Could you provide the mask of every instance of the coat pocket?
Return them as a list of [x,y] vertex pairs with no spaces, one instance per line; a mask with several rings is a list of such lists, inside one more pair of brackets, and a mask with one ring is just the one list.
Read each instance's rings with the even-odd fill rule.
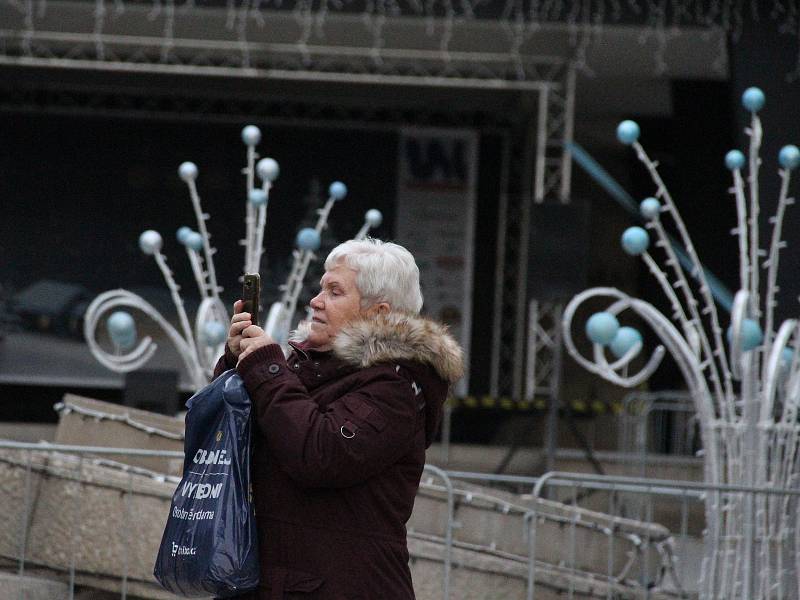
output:
[[356,396],[346,396],[342,401],[347,411],[351,413],[358,422],[368,424],[379,433],[387,426],[387,419],[380,409]]

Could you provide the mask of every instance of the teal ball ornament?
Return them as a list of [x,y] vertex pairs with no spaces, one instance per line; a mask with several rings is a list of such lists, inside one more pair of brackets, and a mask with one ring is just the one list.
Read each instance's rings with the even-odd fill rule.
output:
[[796,168],[800,163],[800,151],[796,145],[786,145],[779,151],[779,162],[785,169],[792,170]]
[[264,181],[274,182],[279,177],[280,171],[278,162],[271,158],[262,158],[256,165],[256,171],[259,177]]
[[135,322],[132,316],[128,313],[124,311],[116,311],[109,316],[106,322],[107,329],[113,343],[117,346],[124,350],[130,349],[135,345],[136,337],[136,331]]
[[314,228],[303,228],[298,233],[296,239],[296,244],[301,250],[310,251],[315,251],[319,249],[321,242],[319,233]]
[[640,127],[635,121],[629,120],[625,120],[618,124],[616,133],[618,140],[625,145],[632,145],[638,140],[640,133]]
[[192,230],[186,237],[185,245],[189,248],[197,252],[201,251],[203,248],[203,239],[201,234]]
[[348,191],[346,186],[343,182],[335,181],[329,185],[329,196],[335,200],[339,201],[346,197]]
[[659,216],[661,208],[660,202],[655,197],[649,197],[640,202],[640,214],[646,219],[651,220],[655,219]]
[[649,235],[643,228],[636,226],[626,229],[621,238],[621,242],[624,250],[627,253],[635,256],[643,253],[649,248]]
[[221,323],[217,321],[209,321],[204,324],[203,329],[203,339],[206,345],[211,346],[216,346],[224,342],[227,338],[227,328]]
[[142,252],[148,255],[153,255],[159,252],[164,244],[161,236],[157,231],[151,230],[146,230],[139,236],[139,246]]
[[192,233],[192,229],[187,226],[182,226],[177,230],[176,234],[176,238],[179,243],[183,245],[187,245],[186,244],[187,237]]
[[611,351],[617,358],[621,358],[636,345],[642,343],[643,339],[639,331],[631,327],[625,326],[620,327],[616,335],[609,345]]
[[588,320],[586,324],[586,333],[588,338],[594,343],[602,345],[608,345],[614,340],[620,328],[618,320],[613,314],[606,312],[599,312],[592,315]]
[[180,164],[178,171],[179,177],[184,181],[188,183],[196,180],[198,173],[198,168],[196,164],[192,162],[187,161]]
[[725,164],[728,169],[732,171],[740,169],[745,165],[745,155],[740,151],[735,149],[729,151],[725,156]]
[[259,188],[255,188],[249,192],[248,196],[248,200],[250,204],[257,207],[264,206],[267,204],[267,193],[263,190]]
[[244,127],[241,133],[242,140],[247,146],[254,147],[260,142],[261,138],[261,132],[259,128],[253,125],[249,125]]
[[789,347],[782,348],[780,359],[780,366],[784,368],[790,367],[794,359],[795,353],[794,349]]
[[[742,351],[750,351],[758,347],[761,343],[763,339],[763,333],[757,321],[752,319],[743,319],[741,326],[740,337],[740,344]],[[729,343],[732,341],[733,329],[732,324],[727,331],[727,336]]]
[[751,87],[746,89],[742,96],[742,103],[745,109],[753,113],[760,111],[763,107],[765,103],[765,96],[762,90],[756,87]]
[[374,209],[369,209],[365,214],[365,222],[372,228],[376,228],[380,226],[383,219],[381,211]]
[[620,327],[609,346],[612,352],[617,358],[621,358],[627,354],[629,350],[637,344],[642,344],[642,334],[637,330],[632,327]]

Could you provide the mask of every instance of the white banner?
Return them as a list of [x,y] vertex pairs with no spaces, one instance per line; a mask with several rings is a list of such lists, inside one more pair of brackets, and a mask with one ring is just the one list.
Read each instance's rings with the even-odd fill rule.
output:
[[[400,137],[395,236],[396,240],[411,251],[419,265],[424,299],[423,313],[448,325],[452,334],[461,344],[465,353],[465,364],[469,365],[469,352],[472,311],[474,232],[478,136],[474,131],[424,128],[403,128]],[[456,396],[466,396],[468,388],[468,372],[455,389]]]

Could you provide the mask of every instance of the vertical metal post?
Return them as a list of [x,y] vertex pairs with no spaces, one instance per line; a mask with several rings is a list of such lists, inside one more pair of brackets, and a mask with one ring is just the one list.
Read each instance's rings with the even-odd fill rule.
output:
[[548,106],[550,91],[549,86],[543,86],[539,94],[536,140],[535,175],[534,182],[534,202],[539,203],[544,202],[545,196],[546,155],[548,136],[548,119],[549,115]]
[[447,467],[449,463],[450,449],[451,428],[452,414],[452,407],[449,397],[444,406],[444,410],[442,427],[441,460],[443,465]]
[[569,551],[568,566],[571,571],[568,580],[568,599],[573,600],[575,593],[574,574],[577,570],[576,559],[576,546],[577,522],[579,518],[578,503],[577,485],[572,485],[572,496],[570,501],[570,505],[572,510],[572,515],[570,520],[569,541]]
[[528,556],[528,576],[526,594],[526,600],[533,600],[535,596],[535,559],[537,535],[537,527],[536,508],[535,503],[538,499],[534,498],[534,507],[524,515],[523,520],[524,525],[523,530],[523,534],[527,536]]
[[447,491],[447,523],[445,537],[445,547],[443,565],[443,600],[449,600],[450,577],[452,562],[453,527],[455,503],[454,498],[454,489],[450,478],[445,471],[432,465],[426,464],[423,469],[432,473],[442,480]]
[[538,338],[538,330],[540,319],[540,315],[539,304],[537,300],[531,299],[528,304],[527,345],[527,353],[524,398],[527,401],[533,401],[535,397],[537,385],[537,363],[538,353],[540,346]]
[[[645,592],[645,598],[648,599],[651,597],[651,586],[648,580],[650,573],[650,563],[651,533],[649,527],[646,531],[643,548],[643,559],[642,574],[640,581]],[[648,485],[645,492],[646,502],[646,521],[648,524],[653,523],[653,492],[652,487]]]
[[[749,486],[755,486],[757,481],[756,473],[758,440],[759,398],[751,373],[756,367],[756,359],[754,351],[750,356],[742,360],[743,373],[741,394],[743,406],[742,414],[744,445],[742,454],[743,470],[742,484]],[[755,534],[756,534],[754,497],[752,493],[748,493],[744,505],[742,536],[743,540],[742,573],[742,598],[754,598],[754,577],[756,563],[754,550]]]
[[79,534],[80,520],[80,509],[81,505],[80,498],[80,487],[81,477],[83,469],[84,455],[80,453],[77,471],[74,482],[76,487],[76,491],[73,503],[72,512],[73,517],[70,529],[70,542],[69,585],[69,600],[74,600],[75,583],[76,555],[77,549],[76,538]]
[[490,384],[490,395],[496,399],[499,395],[500,368],[503,338],[502,320],[503,316],[505,253],[508,206],[510,158],[510,151],[511,141],[507,134],[503,141],[500,193],[498,212],[494,291]]
[[570,202],[571,182],[571,170],[572,154],[568,150],[568,145],[573,141],[574,131],[575,78],[575,65],[571,61],[567,63],[565,78],[565,96],[563,146],[561,158],[561,185],[559,193],[560,201],[565,204]]
[[30,499],[30,486],[32,462],[32,451],[28,449],[27,456],[25,482],[25,489],[23,515],[23,520],[20,526],[19,566],[18,572],[19,580],[19,599],[23,600],[24,596],[22,579],[24,575],[25,559],[27,542],[28,530],[30,519],[29,509],[31,504]]
[[128,488],[124,496],[125,508],[125,513],[123,531],[124,538],[123,541],[123,576],[121,590],[121,600],[126,600],[129,574],[129,543],[133,539],[132,516],[133,475],[130,470],[128,476]]
[[[517,292],[514,322],[514,348],[512,382],[513,386],[511,393],[512,398],[519,399],[522,390],[525,359],[525,333],[527,286],[527,278],[532,194],[531,196],[529,171],[533,161],[533,149],[534,135],[532,119],[526,129],[526,134],[523,167],[523,182],[526,186],[522,189],[518,264],[517,273]],[[547,118],[545,88],[540,92],[539,113],[537,120],[537,131],[541,134]],[[537,165],[537,174],[534,186],[541,185],[539,169]],[[542,98],[545,100],[544,114],[542,114]]]
[[616,485],[612,483],[611,490],[608,494],[608,516],[612,521],[612,525],[606,528],[609,542],[608,545],[607,570],[607,581],[608,583],[606,596],[606,600],[613,600],[612,589],[611,582],[615,580],[614,573],[614,556],[615,546],[614,542],[615,534],[615,527],[613,522],[616,518],[615,505],[616,493],[615,489]]
[[560,304],[552,308],[554,327],[554,333],[552,351],[552,360],[548,400],[548,411],[546,435],[546,471],[556,471],[556,465],[561,381],[563,347],[562,340],[562,330],[560,326],[563,308]]

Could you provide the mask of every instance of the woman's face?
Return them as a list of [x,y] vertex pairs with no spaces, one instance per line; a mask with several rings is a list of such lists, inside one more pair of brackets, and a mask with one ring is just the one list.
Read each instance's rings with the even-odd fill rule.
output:
[[356,285],[356,271],[346,266],[343,262],[339,262],[331,269],[326,271],[321,280],[321,292],[310,301],[310,306],[313,310],[310,334],[307,341],[311,347],[320,350],[329,350],[335,337],[344,325],[361,315],[361,295]]

